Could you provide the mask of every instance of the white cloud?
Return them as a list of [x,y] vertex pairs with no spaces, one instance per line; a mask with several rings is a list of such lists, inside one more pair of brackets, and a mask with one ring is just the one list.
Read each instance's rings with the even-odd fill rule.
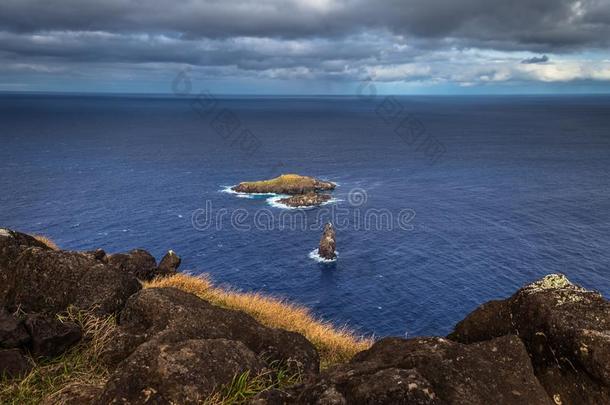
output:
[[546,82],[565,82],[577,80],[610,80],[610,64],[606,62],[582,60],[569,60],[563,61],[559,60],[548,64],[543,64],[523,65],[518,67],[519,70],[532,80],[538,80]]
[[390,65],[383,65],[373,66],[366,69],[369,76],[378,81],[398,81],[416,79],[430,76],[431,70],[429,66],[412,63],[406,63],[408,64]]

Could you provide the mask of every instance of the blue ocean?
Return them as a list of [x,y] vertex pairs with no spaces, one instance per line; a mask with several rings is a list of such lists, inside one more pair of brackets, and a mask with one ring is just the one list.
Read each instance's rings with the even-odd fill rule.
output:
[[[260,291],[303,304],[323,319],[353,328],[364,335],[444,335],[471,310],[488,300],[506,297],[524,284],[551,272],[565,273],[571,280],[610,296],[610,96],[567,96],[269,97],[176,96],[0,95],[0,226],[48,236],[64,249],[79,250],[105,249],[109,253],[144,247],[159,259],[170,248],[182,256],[182,271],[210,274],[214,281],[244,291]],[[297,173],[337,182],[330,204],[305,210],[283,208],[272,195],[248,196],[227,192],[229,187],[243,181],[271,178],[284,173]],[[336,221],[338,260],[333,263],[322,263],[309,256],[319,243],[325,221]]]

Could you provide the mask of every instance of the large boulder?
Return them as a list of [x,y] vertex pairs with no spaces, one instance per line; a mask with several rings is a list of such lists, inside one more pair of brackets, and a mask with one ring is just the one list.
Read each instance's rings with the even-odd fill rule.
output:
[[113,254],[107,257],[107,260],[109,264],[128,274],[141,280],[151,280],[157,276],[158,269],[155,258],[148,252],[142,249],[134,249],[127,253],[121,253]]
[[511,317],[510,306],[506,300],[494,300],[483,304],[463,320],[459,322],[452,333],[448,338],[464,343],[472,343],[506,335],[511,333],[515,333]]
[[27,235],[2,229],[0,233],[0,307],[7,307],[11,312],[18,308],[25,312],[41,312],[53,314],[63,311],[71,305],[81,309],[89,309],[101,314],[115,313],[122,308],[128,297],[141,288],[139,282],[132,276],[95,258],[91,254],[52,250]]
[[517,334],[524,343],[532,360],[535,373],[549,394],[557,402],[587,404],[610,403],[610,303],[598,293],[586,290],[573,284],[564,275],[552,274],[519,290],[510,298],[481,306],[456,326],[454,332],[448,336],[455,341],[469,343],[483,341],[508,333]]
[[283,365],[291,371],[309,375],[317,373],[319,368],[319,358],[315,347],[302,336],[296,333],[264,327],[247,314],[214,306],[194,295],[172,288],[153,288],[142,290],[130,298],[119,317],[119,329],[103,357],[115,370],[104,390],[102,403],[125,402],[122,398],[128,398],[127,403],[144,403],[153,400],[157,403],[195,403],[211,393],[215,389],[230,382],[235,375],[248,370],[254,375],[265,367],[272,368],[276,365]]
[[159,404],[200,404],[217,389],[231,383],[234,377],[247,371],[254,377],[264,369],[264,363],[240,341],[221,339],[189,339],[173,343],[163,343],[153,340],[141,345],[137,349],[127,360],[123,362],[107,383],[98,403],[103,404],[117,403],[132,404],[154,403]]
[[137,346],[145,338],[149,339],[154,337],[159,343],[172,343],[194,338],[205,339],[227,339],[240,341],[258,355],[268,360],[280,362],[298,367],[302,373],[315,373],[319,368],[319,357],[314,346],[300,334],[279,329],[271,329],[260,324],[250,316],[242,312],[222,308],[213,305],[192,294],[173,288],[151,288],[142,290],[129,299],[119,318],[120,327],[117,333],[122,336],[110,347],[120,346],[116,349],[128,354],[130,337],[132,345]]
[[370,405],[419,404],[465,404],[474,405],[501,404],[512,405],[516,403],[538,405],[553,404],[534,375],[528,355],[521,341],[515,336],[506,336],[489,341],[468,345],[458,343],[442,338],[419,338],[415,339],[385,338],[374,344],[369,350],[359,353],[348,363],[328,370],[315,379],[301,386],[279,392],[275,391],[261,394],[253,403],[262,405],[313,404],[366,404]]
[[141,249],[134,249],[127,253],[119,253],[106,256],[104,260],[110,265],[115,267],[124,272],[142,281],[149,281],[155,278],[165,276],[176,274],[181,261],[180,257],[172,250],[168,251],[161,261],[158,266],[154,257],[148,251]]

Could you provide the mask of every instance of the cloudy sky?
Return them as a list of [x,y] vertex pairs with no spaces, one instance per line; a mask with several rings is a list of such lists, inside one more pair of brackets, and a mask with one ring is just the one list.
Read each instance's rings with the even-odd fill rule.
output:
[[353,94],[363,80],[373,80],[379,92],[396,94],[561,93],[610,92],[610,0],[208,0],[0,0],[0,91],[131,92],[169,93],[176,74],[186,69],[194,87],[227,94]]

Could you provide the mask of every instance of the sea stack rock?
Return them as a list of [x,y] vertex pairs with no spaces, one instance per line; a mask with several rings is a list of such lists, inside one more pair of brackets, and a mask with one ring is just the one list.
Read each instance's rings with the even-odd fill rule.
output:
[[318,251],[319,256],[327,260],[334,260],[336,257],[336,235],[334,227],[331,223],[327,223],[324,228],[323,234],[320,243]]

